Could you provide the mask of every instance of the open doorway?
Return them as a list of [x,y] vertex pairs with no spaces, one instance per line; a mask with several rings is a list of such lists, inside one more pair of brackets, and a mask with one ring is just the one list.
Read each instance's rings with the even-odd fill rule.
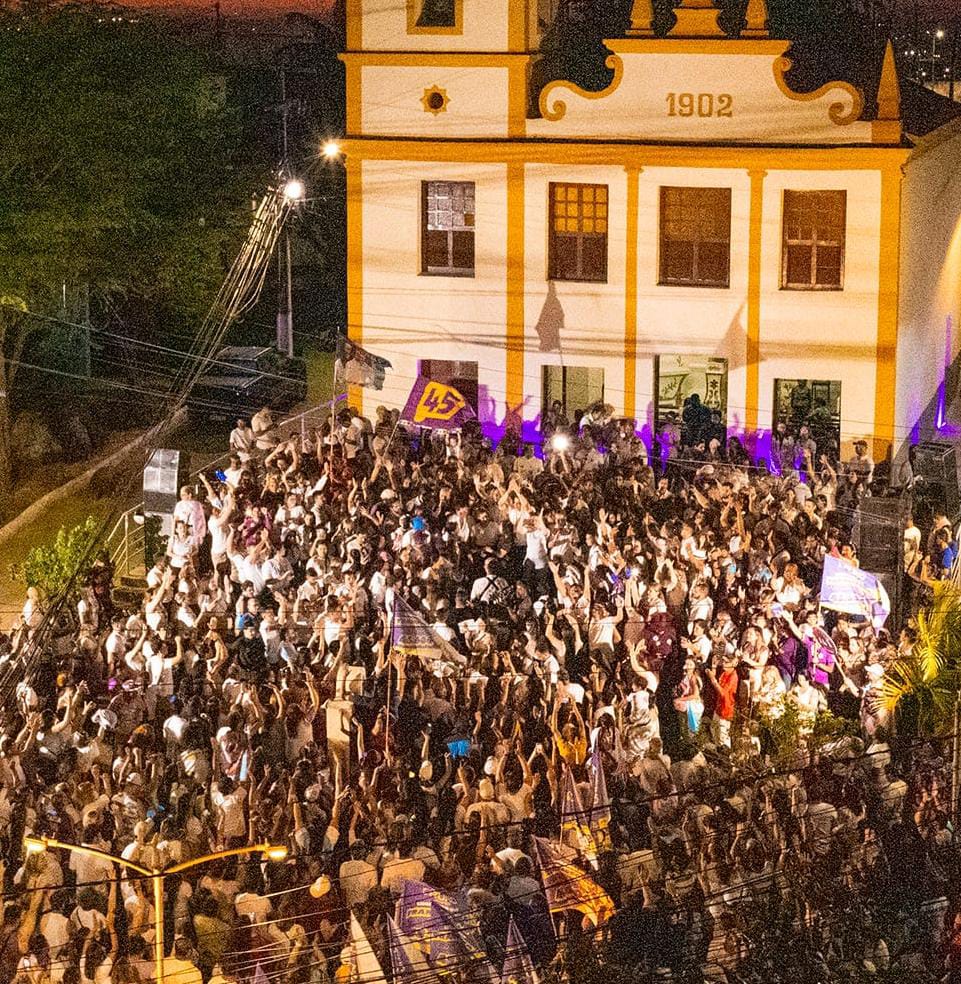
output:
[[696,445],[716,437],[723,443],[726,437],[728,386],[728,363],[726,359],[707,356],[677,354],[658,356],[655,363],[656,380],[655,429],[659,433],[666,428],[676,432],[676,439],[684,446]]
[[796,439],[801,437],[802,428],[807,428],[807,435],[816,444],[818,454],[826,454],[830,457],[836,459],[840,443],[841,405],[841,380],[790,379],[774,379],[773,423],[775,432],[789,434]]

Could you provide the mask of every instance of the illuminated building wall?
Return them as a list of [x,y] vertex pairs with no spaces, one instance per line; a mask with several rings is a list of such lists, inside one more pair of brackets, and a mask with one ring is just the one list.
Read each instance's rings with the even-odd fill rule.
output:
[[644,0],[636,0],[629,36],[608,40],[610,83],[598,93],[558,80],[531,94],[528,81],[536,49],[534,0],[349,0],[347,30],[348,304],[350,337],[394,363],[383,393],[366,395],[367,405],[400,405],[422,370],[476,380],[478,412],[487,422],[537,424],[544,399],[567,398],[569,412],[598,397],[646,429],[698,387],[734,430],[764,434],[777,419],[776,395],[797,379],[811,380],[834,401],[842,442],[873,434],[876,455],[884,455],[899,432],[895,414],[899,247],[904,150],[894,58],[886,59],[877,110],[865,114],[865,95],[847,83],[829,82],[813,93],[796,94],[785,80],[789,42],[769,38],[763,0],[752,0],[742,34],[730,39],[717,26],[717,11],[697,0],[679,4],[677,25],[668,37],[653,37]]

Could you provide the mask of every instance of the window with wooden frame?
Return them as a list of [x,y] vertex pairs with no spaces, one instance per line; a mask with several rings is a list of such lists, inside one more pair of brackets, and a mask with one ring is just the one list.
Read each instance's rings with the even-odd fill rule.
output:
[[672,285],[728,288],[730,280],[731,190],[726,188],[662,187],[660,195],[660,229],[659,284]]
[[608,189],[607,185],[551,183],[549,187],[550,229],[548,275],[551,280],[597,282],[607,282],[608,224]]
[[422,274],[457,276],[473,276],[475,265],[475,184],[471,182],[430,181],[422,183]]
[[796,191],[784,190],[783,206],[782,290],[843,290],[846,231],[846,192],[842,190],[812,191]]

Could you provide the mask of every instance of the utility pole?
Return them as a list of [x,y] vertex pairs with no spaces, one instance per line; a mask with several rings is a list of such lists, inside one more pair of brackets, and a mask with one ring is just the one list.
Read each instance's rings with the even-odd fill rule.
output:
[[919,17],[918,0],[913,0],[913,45],[912,49],[914,53],[915,63],[914,67],[915,73],[915,79],[918,85],[923,85],[923,80],[921,72],[921,53],[920,44],[921,42]]
[[949,67],[949,80],[948,97],[953,101],[955,97],[955,74],[956,70],[959,36],[959,32],[961,32],[961,20],[956,19],[953,25]]
[[[282,354],[293,358],[294,351],[291,248],[289,226],[285,223],[283,244],[278,243],[278,304],[276,328],[276,347]],[[286,88],[286,67],[284,61],[286,54],[281,55],[280,77],[282,108],[282,149],[283,167],[285,174],[289,167],[288,126],[288,102]]]

